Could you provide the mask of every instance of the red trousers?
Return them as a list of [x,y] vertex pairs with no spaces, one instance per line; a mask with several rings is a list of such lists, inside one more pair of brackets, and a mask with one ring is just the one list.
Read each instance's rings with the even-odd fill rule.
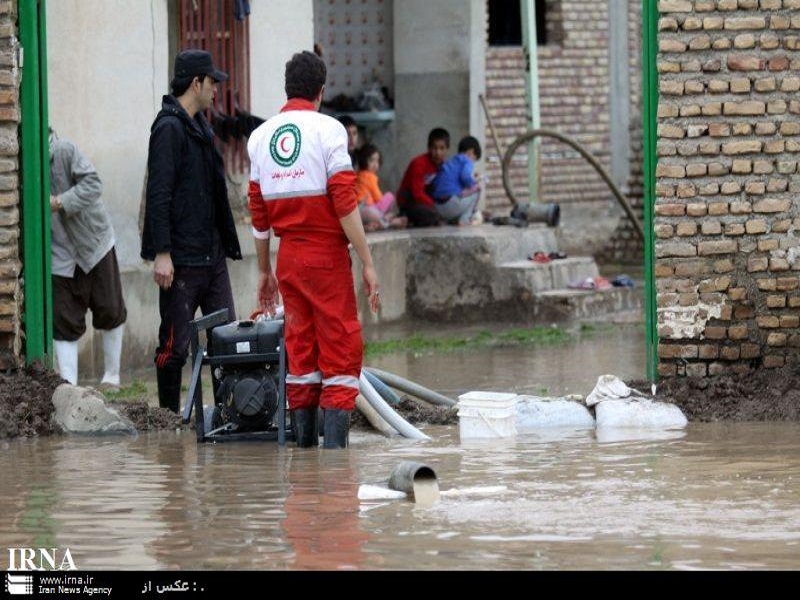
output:
[[281,239],[278,255],[276,274],[285,310],[285,340],[288,360],[287,395],[290,409],[307,408],[319,406],[325,409],[354,410],[363,356],[363,345],[357,311],[349,252],[345,244],[333,247],[313,245],[307,241]]

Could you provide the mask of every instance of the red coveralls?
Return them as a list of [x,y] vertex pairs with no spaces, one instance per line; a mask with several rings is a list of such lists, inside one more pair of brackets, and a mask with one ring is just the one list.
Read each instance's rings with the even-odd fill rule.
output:
[[338,220],[356,209],[355,176],[347,149],[347,133],[337,120],[319,113],[311,102],[291,98],[279,114],[257,128],[250,137],[248,147],[251,163],[249,198],[254,237],[267,240],[271,227],[280,239],[276,275],[285,310],[285,339],[288,358],[287,395],[290,409],[320,406],[325,409],[354,410],[363,356],[363,346],[357,312],[348,241]]

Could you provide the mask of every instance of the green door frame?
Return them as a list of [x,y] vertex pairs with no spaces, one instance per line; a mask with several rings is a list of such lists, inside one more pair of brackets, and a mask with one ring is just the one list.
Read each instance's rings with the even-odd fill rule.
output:
[[52,307],[50,233],[49,129],[48,122],[45,0],[19,0],[20,69],[21,73],[20,94],[21,111],[20,146],[23,280],[24,284],[24,305],[23,324],[25,335],[25,364],[41,359],[48,367],[52,367]]
[[657,7],[657,0],[642,0],[642,71],[643,93],[643,166],[644,188],[644,222],[645,318],[646,330],[647,378],[654,383],[657,379],[658,350],[657,310],[655,280],[655,257],[654,218],[657,153],[657,115],[658,107],[657,38],[659,13]]

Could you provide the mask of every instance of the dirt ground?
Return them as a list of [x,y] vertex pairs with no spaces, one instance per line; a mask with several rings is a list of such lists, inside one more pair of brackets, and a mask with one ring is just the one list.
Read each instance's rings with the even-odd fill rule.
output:
[[[413,425],[423,424],[438,425],[453,425],[458,423],[457,412],[456,408],[439,407],[421,403],[404,396],[399,405],[392,407],[407,421]],[[351,419],[351,428],[366,430],[373,429],[362,413],[357,410],[353,412]]]
[[[28,437],[50,435],[59,431],[58,426],[52,421],[53,406],[51,399],[56,387],[65,382],[56,372],[45,370],[40,363],[35,363],[28,367],[11,371],[6,373],[0,372],[0,438]],[[113,402],[108,404],[117,409],[131,420],[140,432],[161,429],[174,429],[181,426],[181,421],[179,416],[165,409],[149,407],[143,400],[124,402]]]
[[[782,369],[764,369],[747,374],[717,376],[705,378],[667,378],[660,380],[657,390],[657,399],[672,402],[679,406],[689,420],[698,422],[727,421],[800,421],[800,371],[789,366]],[[649,391],[651,385],[647,382],[635,381],[627,385],[644,392]]]
[[35,363],[31,366],[6,373],[0,372],[0,438],[29,437],[40,435],[50,435],[56,431],[56,426],[52,420],[53,407],[51,397],[56,387],[65,381],[57,374],[45,369],[41,363]]
[[[776,370],[762,370],[742,375],[728,375],[704,378],[678,378],[662,379],[659,384],[657,396],[659,400],[674,402],[682,409],[690,421],[704,422],[715,421],[800,421],[800,371],[792,367]],[[53,408],[51,398],[55,388],[64,381],[58,375],[36,363],[28,367],[0,374],[0,438],[27,437],[49,435],[59,430],[52,420]],[[182,428],[180,417],[168,410],[150,406],[145,399],[109,403],[132,421],[140,432]],[[432,406],[404,397],[396,410],[411,424],[453,425],[458,422],[455,408],[450,409]],[[372,427],[357,410],[352,417],[352,429],[368,429]],[[649,382],[633,381],[628,385],[642,391],[650,390]]]
[[114,402],[108,402],[109,406],[116,409],[133,422],[139,432],[143,432],[159,430],[167,430],[185,427],[182,423],[181,417],[177,414],[167,409],[149,406],[146,401],[142,400],[136,401]]

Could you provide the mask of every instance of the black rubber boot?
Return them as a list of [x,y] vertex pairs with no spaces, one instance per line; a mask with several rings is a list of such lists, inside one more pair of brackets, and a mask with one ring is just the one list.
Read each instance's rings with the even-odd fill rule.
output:
[[302,448],[314,447],[319,445],[319,439],[317,413],[317,407],[311,408],[296,409],[292,410],[292,418],[296,439],[297,447]]
[[338,409],[326,409],[324,412],[324,436],[323,449],[344,449],[348,447],[348,442],[350,422],[350,411]]
[[157,368],[157,379],[159,402],[160,407],[169,409],[177,413],[180,412],[181,380],[182,374],[181,370],[173,369],[161,369]]

